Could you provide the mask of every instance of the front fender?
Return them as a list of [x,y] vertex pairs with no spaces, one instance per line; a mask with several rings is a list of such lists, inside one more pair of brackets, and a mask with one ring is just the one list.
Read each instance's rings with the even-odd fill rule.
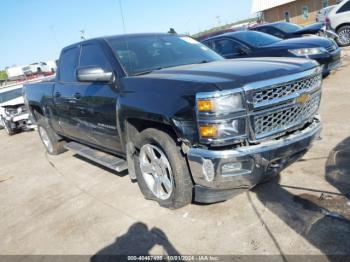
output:
[[120,97],[117,107],[117,118],[119,125],[118,130],[121,135],[121,141],[124,146],[127,141],[127,124],[133,121],[138,121],[142,122],[142,128],[152,127],[155,124],[164,125],[170,127],[174,132],[178,138],[194,143],[198,141],[195,108],[195,100],[193,95],[187,95],[177,96],[169,94],[159,93],[155,93],[133,92]]

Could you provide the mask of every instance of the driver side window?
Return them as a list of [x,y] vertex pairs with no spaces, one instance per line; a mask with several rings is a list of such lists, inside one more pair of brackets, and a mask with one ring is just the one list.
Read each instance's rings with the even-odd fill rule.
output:
[[227,39],[220,39],[222,40],[218,40],[214,41],[214,45],[213,46],[215,51],[216,51],[222,55],[225,56],[234,55],[238,55],[240,54],[241,46],[237,43],[231,40]]
[[108,61],[106,56],[101,47],[95,44],[87,44],[82,46],[82,47],[79,66],[81,67],[94,66],[100,67],[103,69],[109,69],[110,71],[111,67],[109,61]]
[[260,29],[261,32],[269,34],[280,38],[284,38],[284,36],[281,32],[274,28],[270,27],[268,27]]

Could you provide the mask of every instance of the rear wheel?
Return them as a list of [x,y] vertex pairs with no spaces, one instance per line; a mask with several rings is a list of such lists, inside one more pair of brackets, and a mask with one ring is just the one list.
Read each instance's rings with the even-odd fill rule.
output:
[[346,25],[341,27],[337,30],[338,38],[336,40],[339,46],[343,47],[348,46],[350,45],[350,26],[348,25]]
[[139,186],[146,199],[156,200],[161,206],[172,209],[180,208],[192,202],[192,191],[193,185],[185,159],[181,152],[180,148],[176,144],[174,140],[165,132],[155,129],[145,129],[140,135],[140,144],[136,146],[139,148],[139,155],[134,157],[135,165],[135,170]]
[[46,119],[42,116],[38,121],[37,123],[38,127],[38,132],[42,142],[47,152],[51,155],[57,155],[62,153],[66,151],[64,147],[65,141],[62,140],[54,131],[48,123]]

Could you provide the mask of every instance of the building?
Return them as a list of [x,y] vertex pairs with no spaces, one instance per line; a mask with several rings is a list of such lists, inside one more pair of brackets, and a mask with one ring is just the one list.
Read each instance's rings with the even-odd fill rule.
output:
[[340,1],[334,0],[253,0],[252,13],[258,13],[263,21],[268,22],[286,21],[302,25],[308,24],[316,22],[316,16],[319,10],[330,5],[333,5]]

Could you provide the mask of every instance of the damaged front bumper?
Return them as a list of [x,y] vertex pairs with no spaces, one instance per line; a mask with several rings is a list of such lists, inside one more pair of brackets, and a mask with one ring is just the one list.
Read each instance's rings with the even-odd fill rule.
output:
[[313,123],[304,129],[296,132],[280,139],[273,140],[256,145],[247,146],[229,150],[220,151],[195,148],[191,148],[188,154],[188,160],[193,179],[195,183],[195,200],[199,202],[210,203],[226,200],[243,190],[249,189],[269,178],[276,175],[289,165],[297,160],[304,155],[311,146],[313,141],[320,137],[322,126],[319,120],[315,119]]
[[8,122],[10,125],[11,129],[22,128],[28,127],[27,126],[29,123],[30,125],[29,117],[29,113],[23,113],[18,115],[12,116],[6,116],[5,118]]

